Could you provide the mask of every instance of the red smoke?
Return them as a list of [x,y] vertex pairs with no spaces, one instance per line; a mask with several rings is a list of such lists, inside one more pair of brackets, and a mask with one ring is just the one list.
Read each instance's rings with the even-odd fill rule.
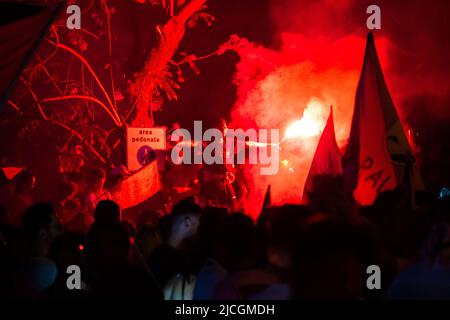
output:
[[[364,1],[289,1],[274,2],[273,12],[275,24],[281,44],[277,50],[269,49],[255,43],[241,41],[240,57],[235,76],[237,91],[237,100],[232,113],[231,128],[278,128],[282,138],[288,126],[305,115],[313,119],[322,131],[327,118],[330,104],[334,106],[336,135],[340,148],[344,147],[348,136],[354,104],[354,98],[362,64],[367,33],[365,8],[371,3]],[[395,20],[397,12],[400,18],[406,15],[401,6],[382,1],[382,24],[388,31],[375,32],[375,39],[379,57],[393,99],[402,120],[408,111],[403,108],[404,101],[417,94],[448,92],[449,82],[443,81],[433,87],[433,79],[442,78],[439,70],[416,57],[421,54],[424,58],[423,48],[417,48],[417,54],[411,51],[409,35],[399,36],[405,29],[401,19]],[[272,204],[299,203],[303,187],[319,136],[284,141],[280,151],[280,170],[277,175],[264,177],[259,175],[259,170],[255,170],[251,201],[246,210],[255,217],[259,212],[267,184],[272,184]],[[415,3],[411,10],[419,13],[422,8]],[[403,60],[419,64],[404,66]]]
[[[238,99],[232,114],[231,127],[240,128],[254,127],[259,128],[276,128],[280,130],[280,136],[284,137],[288,126],[303,117],[317,126],[321,132],[325,124],[329,111],[329,106],[333,104],[335,112],[336,134],[340,147],[344,146],[349,133],[354,101],[354,96],[364,53],[365,38],[352,35],[333,41],[323,37],[308,38],[300,34],[282,33],[282,47],[275,51],[253,44],[244,45],[239,52],[241,59],[238,64],[235,79],[238,90]],[[257,215],[267,184],[272,184],[272,204],[299,203],[303,187],[319,136],[318,133],[310,138],[306,132],[303,137],[296,139],[289,139],[282,143],[280,153],[280,171],[276,176],[261,177],[255,170],[254,177],[255,189],[251,198],[253,202],[247,209],[256,210],[252,215]],[[384,61],[386,40],[380,38],[378,42],[382,61]]]

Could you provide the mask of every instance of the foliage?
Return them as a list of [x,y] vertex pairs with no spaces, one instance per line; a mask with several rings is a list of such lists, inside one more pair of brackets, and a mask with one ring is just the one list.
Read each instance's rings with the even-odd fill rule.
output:
[[[93,156],[107,164],[123,136],[122,128],[129,124],[136,115],[137,98],[141,93],[142,87],[125,70],[124,63],[114,59],[114,50],[118,47],[117,37],[111,28],[111,18],[118,14],[113,0],[85,0],[76,2],[82,7],[83,22],[81,30],[68,30],[65,25],[67,15],[63,14],[52,26],[49,34],[38,51],[32,64],[22,74],[20,84],[10,101],[11,110],[24,117],[32,117],[38,120],[30,123],[22,130],[22,137],[31,137],[32,133],[39,134],[40,122],[45,121],[68,133],[59,147],[62,159],[66,159],[62,167],[67,169],[72,166],[67,159],[74,158],[74,153],[84,161]],[[144,68],[141,72],[152,85],[150,91],[151,109],[162,109],[165,100],[177,100],[177,91],[184,80],[182,66],[187,64],[195,73],[201,74],[196,62],[233,48],[229,42],[211,54],[201,57],[192,54],[180,53],[182,59],[177,62],[173,61],[171,51],[167,60],[160,68]],[[204,0],[133,0],[143,6],[156,6],[163,9],[164,17],[160,24],[155,27],[161,32],[167,31],[167,27],[174,23],[177,14],[185,14],[184,9],[194,2],[201,3],[200,7],[187,14],[185,27],[192,28],[203,22],[210,26],[215,18],[205,11]],[[151,50],[152,54],[159,54],[165,49],[156,44]],[[177,49],[179,40],[169,38],[171,48]]]

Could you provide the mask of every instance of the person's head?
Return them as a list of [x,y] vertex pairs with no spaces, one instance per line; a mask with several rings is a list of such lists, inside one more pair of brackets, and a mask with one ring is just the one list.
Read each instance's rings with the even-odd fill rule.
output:
[[85,187],[85,181],[83,178],[83,174],[79,172],[75,171],[71,171],[65,175],[67,182],[74,184],[76,187],[76,192],[78,193],[83,191]]
[[22,219],[22,227],[26,237],[31,246],[34,248],[34,254],[39,255],[47,255],[51,244],[55,237],[57,237],[61,232],[61,228],[55,215],[53,205],[44,202],[35,204],[29,207],[25,212]]
[[267,219],[265,227],[265,231],[268,249],[267,252],[267,258],[269,263],[277,268],[285,270],[291,267],[292,257],[291,255],[299,227],[306,222],[312,213],[311,208],[301,205],[285,205],[276,208]]
[[14,178],[16,186],[14,190],[18,193],[25,194],[31,192],[35,185],[35,176],[32,174],[27,170],[23,170]]
[[162,242],[164,243],[168,243],[171,233],[172,221],[172,217],[170,214],[166,214],[161,217],[157,222],[157,228],[161,236]]
[[228,235],[228,216],[226,208],[208,207],[205,208],[200,220],[200,225],[198,231],[198,237],[200,248],[202,252],[203,258],[214,258],[215,260],[222,261],[225,257],[226,243],[226,239]]
[[181,246],[185,240],[189,239],[195,236],[197,233],[200,221],[201,208],[199,206],[191,196],[178,202],[173,208],[171,215],[171,221],[172,219],[170,235],[168,241],[170,245],[177,248]]
[[340,216],[353,214],[353,201],[352,196],[347,193],[343,187],[344,183],[343,176],[341,175],[318,174],[313,177],[314,190],[307,195],[309,199],[308,204],[314,211],[321,211]]
[[110,172],[107,178],[106,179],[104,187],[107,189],[112,189],[117,186],[120,182],[122,180],[127,176],[129,175],[128,169],[123,165],[116,165]]
[[371,264],[373,259],[369,237],[359,228],[344,220],[328,219],[324,220],[299,228],[294,252],[291,276],[293,298],[306,300],[327,299],[356,299],[363,298],[365,293],[366,269]]
[[64,201],[73,199],[76,193],[77,187],[74,183],[63,181],[58,184],[56,192],[57,192],[57,201],[60,202],[64,202]]
[[123,265],[127,263],[129,251],[130,241],[128,233],[121,224],[107,225],[96,225],[94,224],[89,231],[87,235],[86,249],[89,267],[94,270],[98,268],[102,269],[105,268]]
[[226,267],[232,271],[249,269],[255,267],[259,258],[259,252],[257,246],[257,229],[250,217],[241,213],[234,213],[229,215],[227,220],[228,233],[227,240],[229,249],[227,258]]
[[396,189],[383,191],[378,194],[373,204],[379,211],[380,213],[385,215],[389,213],[399,207],[402,207],[401,202],[404,197],[405,192],[403,187],[399,186]]
[[137,225],[139,227],[147,226],[148,225],[157,226],[159,222],[163,215],[162,212],[161,212],[154,210],[148,209],[143,209],[139,217]]
[[136,244],[140,251],[142,255],[145,259],[148,259],[155,248],[161,244],[162,242],[160,234],[156,226],[145,225],[138,229],[136,236]]
[[106,179],[106,175],[104,170],[100,168],[90,170],[87,174],[86,180],[87,188],[90,190],[94,192],[101,192],[103,189],[104,184]]
[[76,265],[81,266],[83,261],[82,257],[83,253],[82,249],[84,249],[83,242],[83,236],[75,234],[68,232],[66,232],[55,238],[52,244],[49,254],[50,259],[55,262],[62,277],[65,277],[66,275],[65,271],[69,265]]
[[97,205],[94,212],[95,225],[103,225],[120,224],[121,217],[121,213],[120,208],[114,201],[108,200],[101,200]]

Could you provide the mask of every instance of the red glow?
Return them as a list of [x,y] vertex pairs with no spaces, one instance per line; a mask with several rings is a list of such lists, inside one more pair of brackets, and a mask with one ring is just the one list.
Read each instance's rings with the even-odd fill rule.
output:
[[[262,202],[266,186],[271,183],[273,204],[300,203],[300,197],[318,140],[326,121],[330,105],[334,105],[336,135],[339,146],[343,147],[348,137],[354,105],[354,98],[364,55],[365,36],[350,35],[336,40],[323,37],[309,38],[301,34],[282,33],[283,44],[280,50],[276,51],[242,40],[239,52],[241,59],[237,66],[235,77],[238,95],[236,104],[232,112],[231,128],[278,128],[283,139],[280,152],[280,169],[278,175],[261,177],[255,168],[253,175],[255,189],[249,198],[253,202],[248,204],[247,209],[253,217],[258,214],[259,206]],[[387,54],[387,39],[377,38],[380,59],[384,69],[388,69]]]
[[285,134],[285,138],[288,139],[306,137],[311,137],[318,136],[323,126],[323,120],[321,114],[322,110],[324,110],[324,106],[321,102],[316,100],[309,103],[307,108],[305,110],[303,116],[300,120],[295,121],[287,127]]

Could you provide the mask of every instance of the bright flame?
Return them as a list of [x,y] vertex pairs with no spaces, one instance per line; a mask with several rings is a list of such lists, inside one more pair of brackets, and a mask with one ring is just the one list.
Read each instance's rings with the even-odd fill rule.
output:
[[321,131],[323,124],[322,113],[324,112],[325,108],[323,104],[315,98],[313,98],[308,102],[307,107],[304,111],[303,117],[299,120],[293,122],[286,130],[285,134],[285,138],[288,139],[304,137],[311,137],[319,135]]
[[318,122],[312,119],[305,117],[301,119],[294,122],[286,128],[285,138],[289,139],[303,137],[310,137],[317,136],[320,132],[320,127]]

